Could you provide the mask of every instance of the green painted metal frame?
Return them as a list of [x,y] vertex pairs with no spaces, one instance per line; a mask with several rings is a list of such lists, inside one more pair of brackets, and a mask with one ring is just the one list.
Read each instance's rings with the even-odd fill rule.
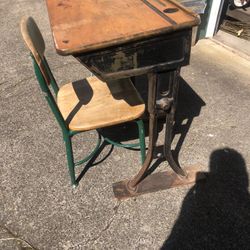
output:
[[[74,161],[74,156],[72,146],[72,137],[77,134],[84,132],[85,131],[74,131],[70,130],[66,124],[64,119],[57,105],[54,97],[49,87],[44,78],[39,66],[35,60],[31,53],[31,56],[33,63],[35,74],[37,78],[38,82],[48,104],[61,128],[63,134],[63,138],[66,148],[66,152],[68,165],[68,169],[71,181],[71,186],[76,187],[80,181],[76,178],[75,171],[75,167],[83,164],[91,160],[96,154],[102,142],[102,138],[107,142],[115,146],[127,148],[132,148],[139,147],[141,154],[141,160],[143,164],[145,157],[145,140],[144,125],[142,120],[140,119],[133,121],[137,123],[138,129],[139,139],[139,143],[129,144],[124,144],[118,143],[113,141],[108,138],[103,138],[98,132],[98,138],[97,143],[93,151],[87,156],[83,159],[77,162]],[[49,82],[53,90],[55,96],[57,96],[59,88],[54,77],[52,73],[45,57],[44,56],[41,62],[46,70],[49,78]]]
[[116,142],[106,137],[104,137],[104,140],[110,144],[114,145],[114,146],[126,148],[131,149],[139,147],[141,154],[141,161],[142,165],[145,159],[145,152],[146,150],[145,141],[144,124],[142,120],[140,119],[133,121],[136,122],[138,127],[139,141],[139,143],[128,144],[124,144]]

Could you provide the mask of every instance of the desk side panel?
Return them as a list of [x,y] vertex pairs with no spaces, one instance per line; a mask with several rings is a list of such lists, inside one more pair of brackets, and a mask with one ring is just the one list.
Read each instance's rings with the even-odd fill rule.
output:
[[143,41],[126,44],[123,46],[114,47],[107,50],[102,50],[94,53],[77,55],[76,58],[93,73],[103,79],[111,79],[127,77],[143,74],[152,71],[170,70],[182,66],[187,65],[189,62],[191,43],[191,29],[181,31],[151,39]]

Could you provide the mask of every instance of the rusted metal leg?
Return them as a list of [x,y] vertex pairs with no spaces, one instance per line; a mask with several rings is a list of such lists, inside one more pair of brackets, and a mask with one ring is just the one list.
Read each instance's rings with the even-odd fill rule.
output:
[[178,92],[179,86],[179,80],[180,70],[178,67],[178,69],[170,73],[172,74],[169,81],[169,94],[168,98],[172,100],[171,106],[169,110],[166,115],[166,127],[165,136],[164,151],[164,155],[173,171],[180,176],[185,177],[187,176],[187,173],[177,164],[173,158],[172,152],[171,149],[172,138],[172,134],[174,123],[174,119],[177,103]]
[[159,172],[146,176],[148,170],[153,158],[153,151],[155,147],[157,127],[156,122],[157,122],[156,115],[156,95],[157,75],[153,73],[148,75],[149,85],[148,105],[149,119],[149,142],[148,149],[145,161],[137,175],[133,179],[121,181],[113,184],[113,189],[115,197],[119,199],[123,199],[140,195],[142,194],[154,192],[178,186],[190,184],[200,179],[204,179],[204,175],[199,172],[200,168],[197,166],[192,166],[188,168],[187,173],[174,161],[171,150],[172,134],[176,105],[177,101],[179,69],[176,71],[171,73],[172,75],[170,80],[168,102],[169,108],[166,120],[166,134],[164,150],[165,157],[174,171]]
[[156,112],[156,107],[155,109],[156,101],[156,95],[157,75],[154,73],[150,73],[148,76],[148,102],[149,122],[149,142],[148,149],[145,161],[142,167],[138,173],[133,179],[128,182],[128,189],[132,192],[136,190],[136,187],[138,183],[142,180],[152,161],[153,157],[153,152],[156,140],[157,125]]
[[[149,168],[153,158],[153,152],[156,140],[157,125],[156,112],[156,96],[157,78],[157,74],[155,73],[149,73],[148,76],[148,101],[149,123],[149,142],[148,149],[145,161],[137,175],[132,179],[128,181],[125,181],[113,184],[113,189],[116,197],[118,198],[121,196],[134,196],[134,195],[137,191],[137,187],[140,182],[145,176],[145,174],[148,169]],[[121,185],[116,185],[119,184]]]

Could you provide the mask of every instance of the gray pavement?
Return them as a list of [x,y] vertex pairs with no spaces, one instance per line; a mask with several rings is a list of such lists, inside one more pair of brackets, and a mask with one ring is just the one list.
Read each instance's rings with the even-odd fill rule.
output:
[[[179,162],[184,166],[200,163],[204,172],[209,172],[207,180],[201,184],[171,189],[119,202],[113,196],[111,183],[134,175],[139,167],[139,152],[116,148],[107,159],[87,172],[76,191],[71,189],[66,164],[65,152],[60,130],[46,104],[36,82],[27,50],[23,44],[19,30],[19,20],[24,15],[32,15],[40,27],[47,45],[47,58],[59,84],[84,77],[90,74],[75,59],[56,55],[53,44],[44,0],[2,1],[0,3],[1,37],[0,92],[0,249],[98,249],[159,249],[164,245],[164,249],[250,249],[249,229],[250,210],[248,176],[250,169],[250,82],[250,62],[210,40],[202,40],[193,48],[190,66],[183,68],[180,95],[180,104],[177,116],[182,125],[179,124],[179,130],[186,135],[183,143],[178,143],[179,133],[174,140],[179,149]],[[74,143],[77,157],[87,153],[93,145],[95,138],[95,132],[89,132],[77,137]],[[163,131],[159,137],[158,146],[163,143]],[[168,168],[166,164],[161,164],[159,171]],[[99,159],[110,150],[107,146]]]

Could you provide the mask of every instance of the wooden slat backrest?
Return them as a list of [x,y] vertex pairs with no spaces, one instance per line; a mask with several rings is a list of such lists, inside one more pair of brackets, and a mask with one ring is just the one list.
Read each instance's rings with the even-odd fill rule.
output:
[[37,25],[32,17],[23,17],[21,21],[21,32],[24,40],[27,46],[32,54],[38,65],[47,84],[49,85],[51,80],[49,74],[48,70],[46,69],[45,62],[44,51],[45,53],[45,45],[44,40],[40,31]]

